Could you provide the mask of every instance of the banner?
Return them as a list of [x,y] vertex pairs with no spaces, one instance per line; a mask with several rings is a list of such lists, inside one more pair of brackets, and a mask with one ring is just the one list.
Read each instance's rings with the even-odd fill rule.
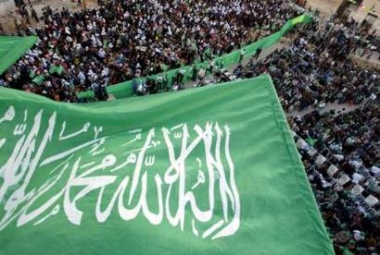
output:
[[[312,21],[312,17],[307,15],[302,15],[287,22],[281,29],[281,30],[271,35],[261,39],[253,43],[242,48],[244,51],[243,58],[248,58],[252,56],[257,50],[259,48],[263,49],[271,46],[278,42],[288,31],[292,29],[295,25],[303,23],[308,23]],[[133,94],[132,85],[132,81],[125,82],[107,87],[107,91],[111,94],[118,99],[127,97],[131,97]],[[241,55],[241,49],[232,52],[219,57],[215,58],[215,63],[219,64],[219,68],[227,68],[233,65],[238,63]],[[170,87],[173,79],[180,69],[185,70],[185,75],[184,82],[189,81],[191,76],[191,72],[192,66],[185,66],[180,68],[172,70],[156,75],[149,76],[150,78],[157,79],[158,76],[162,76],[167,75],[169,83]],[[93,91],[86,91],[78,94],[78,98],[93,98],[94,96]],[[200,63],[194,63],[198,71],[201,67],[207,69],[209,62],[206,62]],[[145,77],[146,80],[148,77]]]
[[0,36],[0,75],[2,74],[11,66],[31,48],[37,41],[37,37],[32,36],[30,37],[25,37],[5,36]]
[[261,254],[280,255],[329,255],[334,253],[277,96],[269,76],[261,76],[253,79],[183,91],[114,101],[107,103],[77,105],[58,103],[36,95],[2,88],[0,95],[0,254],[13,255],[89,254],[136,255],[178,254],[201,255]]

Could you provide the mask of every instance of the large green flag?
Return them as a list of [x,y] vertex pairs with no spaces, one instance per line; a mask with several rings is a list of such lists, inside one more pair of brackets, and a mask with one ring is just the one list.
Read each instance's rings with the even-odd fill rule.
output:
[[254,79],[233,82],[226,84],[157,95],[84,105],[57,103],[38,96],[2,88],[0,97],[0,255],[89,254],[135,255],[180,254],[229,255],[233,254],[304,255],[330,255],[333,251],[285,118],[269,76],[261,76]]
[[36,43],[38,38],[33,36],[27,37],[4,36],[0,36],[0,75],[5,71],[12,65],[21,57]]

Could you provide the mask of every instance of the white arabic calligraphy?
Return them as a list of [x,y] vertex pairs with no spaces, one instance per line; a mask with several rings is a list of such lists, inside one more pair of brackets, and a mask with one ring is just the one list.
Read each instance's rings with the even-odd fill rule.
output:
[[[0,176],[2,180],[0,188],[0,203],[4,205],[0,210],[0,231],[4,229],[14,220],[19,228],[32,221],[34,225],[40,225],[54,216],[63,213],[69,222],[80,226],[89,210],[84,211],[79,204],[85,203],[88,196],[96,197],[95,216],[98,223],[107,221],[113,211],[117,211],[121,219],[129,221],[141,216],[154,225],[161,225],[165,221],[184,232],[187,225],[195,236],[214,239],[230,236],[236,233],[240,226],[240,200],[235,179],[235,168],[230,152],[230,141],[231,131],[227,125],[220,127],[218,123],[207,123],[204,127],[196,125],[190,130],[186,122],[171,128],[163,127],[158,131],[154,128],[144,131],[140,130],[125,132],[129,142],[123,144],[121,138],[113,139],[112,148],[120,148],[109,153],[107,145],[110,141],[110,136],[103,136],[103,126],[94,126],[94,134],[86,133],[92,124],[87,121],[78,131],[64,135],[67,121],[63,121],[61,130],[56,129],[57,112],[48,115],[48,123],[42,123],[47,116],[42,109],[34,114],[34,119],[27,121],[28,111],[24,111],[24,124],[11,123],[16,113],[15,107],[10,107],[0,122],[7,121],[4,125],[13,125],[14,135],[18,135],[17,141],[11,148],[4,137],[0,139],[0,149],[5,147],[11,152],[8,158],[0,168]],[[36,187],[31,180],[41,169],[48,169],[46,181]],[[66,144],[65,149],[49,153],[48,147],[53,142]],[[78,142],[73,138],[78,136],[88,136]],[[199,158],[200,151],[205,158]],[[196,157],[192,154],[197,151]]]

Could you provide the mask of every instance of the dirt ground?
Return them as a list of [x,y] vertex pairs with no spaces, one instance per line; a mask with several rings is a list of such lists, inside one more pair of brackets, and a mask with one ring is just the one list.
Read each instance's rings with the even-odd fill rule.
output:
[[330,17],[336,11],[338,7],[341,2],[341,0],[308,0],[307,3],[307,7],[311,7],[313,9],[319,9],[320,12],[322,17],[326,18]]
[[[380,0],[364,0],[361,6],[357,8],[350,8],[354,11],[351,13],[351,17],[352,17],[359,22],[363,21],[367,16],[369,10],[372,9],[372,13],[376,14],[379,18],[374,22],[373,28],[378,31],[380,30]],[[307,0],[307,7],[311,7],[313,9],[319,9],[322,17],[325,18],[329,18],[336,11],[342,0]]]

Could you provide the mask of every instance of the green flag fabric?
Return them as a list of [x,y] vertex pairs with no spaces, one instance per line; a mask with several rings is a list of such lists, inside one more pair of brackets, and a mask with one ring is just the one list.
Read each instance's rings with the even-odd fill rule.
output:
[[32,81],[34,83],[38,85],[41,85],[45,80],[45,75],[41,74],[39,75],[34,77]]
[[49,72],[52,74],[57,73],[55,74],[61,75],[62,75],[62,74],[64,71],[64,69],[62,65],[52,65],[50,68]]
[[99,103],[80,105],[58,103],[36,95],[2,88],[0,94],[0,254],[13,255],[89,254],[136,255],[178,254],[199,255],[263,254],[274,255],[333,255],[332,247],[270,77],[264,75],[257,78],[171,93]]
[[319,139],[313,139],[313,138],[309,136],[305,139],[306,141],[309,145],[314,146],[315,144],[318,140]]
[[[297,24],[308,23],[312,22],[312,17],[308,15],[301,15],[285,23],[283,27],[277,32],[271,35],[261,39],[240,49],[234,51],[228,54],[223,55],[214,59],[216,63],[223,63],[223,66],[219,68],[227,68],[239,62],[241,56],[241,52],[245,52],[243,58],[247,58],[252,56],[257,50],[259,48],[263,49],[271,46],[278,42],[287,32],[294,28]],[[107,88],[108,92],[113,95],[117,99],[131,97],[133,94],[132,85],[132,81],[125,82],[110,86]],[[185,75],[184,82],[191,80],[191,72],[192,66],[185,66],[180,68],[167,71],[158,75],[149,76],[149,78],[157,79],[158,76],[167,75],[169,81],[172,81],[175,76],[180,69],[184,69],[188,75]],[[79,93],[78,97],[83,98],[93,98],[94,96],[93,91],[87,91]],[[209,60],[201,63],[195,63],[197,70],[202,68],[206,69],[209,64]],[[212,53],[208,48],[210,54]]]
[[31,48],[37,41],[37,37],[32,36],[30,37],[24,37],[4,36],[0,36],[0,75],[3,73],[11,66]]

